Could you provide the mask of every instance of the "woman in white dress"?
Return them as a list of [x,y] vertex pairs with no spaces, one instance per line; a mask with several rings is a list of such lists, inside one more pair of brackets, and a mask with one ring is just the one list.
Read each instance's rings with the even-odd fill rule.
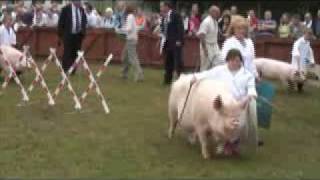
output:
[[255,50],[253,42],[249,37],[248,39],[248,29],[249,27],[248,22],[244,17],[237,15],[231,17],[231,23],[228,32],[229,39],[228,37],[223,44],[221,54],[222,58],[222,62],[226,60],[226,54],[232,49],[237,49],[240,51],[244,61],[244,68],[250,72],[251,72],[254,77],[259,81],[259,77],[254,63],[253,64],[253,60],[255,57]]

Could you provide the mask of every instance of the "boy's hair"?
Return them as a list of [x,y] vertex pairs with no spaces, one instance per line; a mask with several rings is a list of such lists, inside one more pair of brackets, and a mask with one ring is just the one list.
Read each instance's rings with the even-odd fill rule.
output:
[[226,62],[227,62],[231,59],[237,57],[239,57],[242,64],[243,62],[243,58],[240,51],[237,49],[233,49],[229,50],[226,56]]

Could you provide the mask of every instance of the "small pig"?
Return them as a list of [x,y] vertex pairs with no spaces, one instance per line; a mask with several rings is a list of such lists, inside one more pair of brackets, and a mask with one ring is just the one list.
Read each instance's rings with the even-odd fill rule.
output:
[[266,58],[258,58],[254,59],[254,61],[255,65],[259,74],[262,79],[266,78],[267,79],[280,80],[283,84],[288,85],[289,85],[289,89],[294,89],[297,84],[298,90],[298,91],[302,91],[303,86],[306,79],[305,73],[303,71],[299,71],[292,66],[291,64],[278,60]]
[[[189,140],[193,143],[199,140],[201,147],[201,152],[204,159],[210,158],[209,145],[212,141],[215,145],[223,143],[231,142],[239,138],[241,133],[247,129],[246,125],[245,114],[249,100],[248,99],[238,102],[240,101],[235,100],[233,96],[223,82],[208,79],[204,79],[196,82],[192,87],[180,124],[182,130],[187,133]],[[181,114],[186,98],[192,77],[192,75],[181,75],[179,79],[173,83],[169,98],[169,126],[168,137],[171,138],[173,133],[174,126]]]
[[2,45],[0,47],[0,64],[2,69],[5,70],[6,74],[10,72],[9,67],[7,67],[4,61],[4,57],[9,62],[17,73],[22,73],[27,66],[26,57],[25,59],[23,53],[16,49],[10,46]]

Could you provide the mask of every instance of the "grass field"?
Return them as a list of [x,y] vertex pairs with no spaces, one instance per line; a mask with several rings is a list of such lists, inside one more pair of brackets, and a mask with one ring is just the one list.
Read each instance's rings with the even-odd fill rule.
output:
[[[206,161],[201,158],[199,146],[190,146],[179,134],[171,142],[166,138],[167,128],[167,103],[169,88],[161,86],[162,71],[158,70],[145,69],[145,83],[135,83],[131,80],[125,81],[119,78],[120,70],[119,66],[112,66],[102,77],[99,81],[110,106],[111,114],[105,115],[94,94],[90,94],[85,104],[83,113],[73,113],[73,104],[68,92],[64,91],[58,98],[56,107],[48,107],[46,97],[39,87],[30,94],[31,100],[30,105],[23,107],[16,107],[21,97],[17,87],[12,83],[0,98],[0,177],[37,177],[41,178],[56,177],[116,177],[129,178],[145,177],[154,178],[165,177],[180,178],[184,177],[193,178],[277,178],[320,178],[320,96],[319,89],[309,87],[304,94],[289,93],[283,88],[278,88],[274,102],[278,109],[274,113],[272,125],[270,130],[260,130],[265,142],[265,146],[260,148],[258,153],[251,157],[227,158],[218,158]],[[78,94],[85,89],[88,82],[85,76],[77,75],[70,78]],[[52,92],[59,80],[57,71],[52,67],[45,75]],[[23,82],[28,85],[31,81],[33,74],[24,75]]]

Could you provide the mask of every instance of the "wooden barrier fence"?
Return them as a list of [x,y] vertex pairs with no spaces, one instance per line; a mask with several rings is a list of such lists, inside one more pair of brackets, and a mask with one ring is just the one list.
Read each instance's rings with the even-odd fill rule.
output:
[[[110,53],[114,54],[114,63],[121,63],[121,52],[124,45],[124,41],[112,31],[104,29],[92,29],[87,31],[87,34],[84,40],[82,48],[86,53],[85,55],[87,59],[94,60],[99,60],[103,61],[106,56]],[[49,47],[56,47],[58,50],[58,55],[62,54],[63,50],[63,46],[58,46],[59,42],[56,29],[54,28],[36,28],[32,29],[28,28],[21,28],[17,33],[17,41],[18,45],[26,44],[30,45],[32,54],[35,56],[47,56],[49,53]],[[291,52],[293,43],[293,39],[265,38],[255,40],[256,53],[257,57],[265,57],[278,59],[286,61],[290,61],[291,57]],[[163,63],[162,58],[159,53],[159,39],[157,36],[144,32],[139,33],[138,51],[138,55],[142,64],[148,66],[161,67]],[[183,50],[183,55],[184,63],[187,68],[191,68],[198,64],[200,51],[198,38],[194,37],[185,37],[185,44]],[[315,54],[315,58],[318,64],[320,63],[320,40],[312,41],[312,46]]]

